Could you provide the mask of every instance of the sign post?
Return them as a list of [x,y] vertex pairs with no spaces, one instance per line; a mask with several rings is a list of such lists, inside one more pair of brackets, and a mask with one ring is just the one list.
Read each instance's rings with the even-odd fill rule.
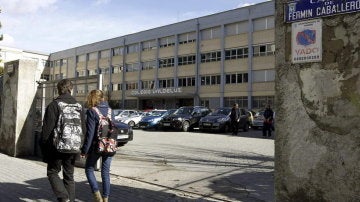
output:
[[317,19],[313,20],[292,23],[292,63],[320,62],[322,61],[322,19]]

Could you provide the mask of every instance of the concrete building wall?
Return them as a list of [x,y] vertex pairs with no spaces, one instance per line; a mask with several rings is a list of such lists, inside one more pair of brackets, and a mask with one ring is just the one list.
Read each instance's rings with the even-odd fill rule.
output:
[[288,1],[280,0],[276,3],[276,58],[275,62],[277,79],[276,80],[276,109],[275,172],[275,181],[276,201],[360,201],[360,123],[360,53],[359,49],[360,39],[360,12],[323,18],[322,31],[322,37],[323,57],[322,62],[291,64],[291,23],[284,23],[283,5]]

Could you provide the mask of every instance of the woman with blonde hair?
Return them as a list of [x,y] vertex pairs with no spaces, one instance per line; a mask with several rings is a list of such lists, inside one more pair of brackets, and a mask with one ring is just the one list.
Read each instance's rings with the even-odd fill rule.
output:
[[[114,116],[111,109],[106,101],[105,102],[104,93],[100,90],[92,90],[89,94],[87,98],[87,105],[88,109],[86,113],[87,117],[86,124],[86,130],[87,128],[84,144],[81,151],[81,157],[87,157],[85,167],[85,172],[92,191],[93,192],[95,201],[100,202],[107,202],[110,194],[110,174],[109,174],[112,158],[111,156],[103,156],[97,153],[95,148],[97,141],[97,131],[99,123],[99,112],[105,117],[111,114],[112,121],[114,120]],[[101,173],[103,193],[101,195],[99,188],[94,172],[95,167],[96,163],[100,157],[102,158]]]

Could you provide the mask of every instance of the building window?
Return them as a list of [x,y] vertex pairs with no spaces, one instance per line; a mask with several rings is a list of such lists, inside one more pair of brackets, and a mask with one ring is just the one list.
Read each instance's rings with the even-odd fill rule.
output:
[[121,83],[119,84],[112,84],[112,90],[114,91],[118,91],[122,90],[122,84]]
[[246,96],[241,96],[239,97],[225,97],[224,100],[224,106],[227,107],[232,107],[234,103],[238,103],[239,104],[239,108],[242,108],[247,109],[248,107],[248,97]]
[[252,99],[252,107],[258,109],[264,109],[268,103],[269,104],[272,106],[273,106],[274,102],[274,96],[253,96]]
[[159,79],[159,88],[165,88],[174,87],[174,79]]
[[55,67],[60,67],[61,61],[62,60],[56,60],[55,63]]
[[123,70],[123,66],[119,65],[115,65],[117,66],[113,66],[112,69],[112,73],[121,73]]
[[123,47],[119,47],[117,48],[113,48],[112,51],[112,56],[123,55],[124,53],[124,48]]
[[78,72],[77,70],[77,75],[78,77],[82,77],[87,76],[87,72],[89,71],[85,70],[79,70]]
[[275,44],[263,44],[259,45],[254,45],[253,48],[253,56],[263,56],[274,55],[275,51]]
[[85,94],[86,93],[85,90],[85,85],[78,85],[76,86],[77,94]]
[[184,78],[179,78],[178,81],[178,86],[180,87],[184,87],[195,86],[195,77],[182,77]]
[[152,89],[156,86],[154,86],[154,81],[153,80],[150,80],[146,81],[142,81],[142,89]]
[[209,40],[213,39],[220,38],[221,34],[220,33],[220,29],[221,31],[220,27],[213,27],[213,28],[202,30],[201,31],[201,40]]
[[152,50],[157,48],[156,40],[150,40],[152,41],[147,41],[142,43],[142,51],[147,51]]
[[61,59],[61,66],[66,66],[67,64],[67,59]]
[[127,48],[127,53],[129,54],[139,52],[139,44],[131,44],[133,45],[128,45]]
[[103,68],[99,68],[99,74],[109,74],[110,72],[109,67],[101,67]]
[[219,85],[221,83],[221,79],[220,75],[209,75],[205,76],[202,76],[201,79],[201,85]]
[[196,40],[196,32],[190,32],[192,33],[187,33],[179,35],[179,44],[181,44],[194,43]]
[[154,60],[152,61],[150,61],[142,62],[142,70],[146,70],[155,69],[156,67],[156,61]]
[[138,89],[138,83],[136,82],[128,82],[126,85],[126,90],[134,90]]
[[175,65],[174,64],[175,59],[173,58],[165,58],[163,59],[159,59],[159,68],[167,67],[171,67]]
[[201,55],[201,63],[212,62],[216,61],[220,61],[221,59],[221,52],[219,51],[215,51],[217,52],[213,52],[203,53]]
[[90,69],[89,72],[89,76],[93,75],[97,75],[97,69]]
[[164,47],[174,46],[175,44],[175,38],[174,36],[170,36],[170,37],[161,38],[160,41],[160,45],[159,43],[160,48],[166,48]]
[[263,18],[255,19],[253,23],[254,29],[254,31],[259,31],[269,29],[273,29],[275,26],[275,21],[274,16],[271,16]]
[[134,63],[132,64],[126,64],[126,71],[129,72],[134,72],[139,70],[139,63]]
[[253,71],[253,82],[271,82],[275,81],[275,70],[261,70],[257,71]]
[[249,32],[248,31],[248,21],[243,21],[245,22],[240,22],[232,24],[229,24],[225,26],[225,34],[226,36],[237,35],[245,33]]
[[179,56],[178,60],[178,64],[179,66],[184,65],[195,64],[196,62],[196,56],[194,55],[190,55],[186,56]]
[[234,73],[232,74],[226,74],[226,76],[225,83],[228,84],[232,84],[247,83],[248,81],[248,73]]
[[246,47],[242,48],[237,48],[225,50],[225,60],[229,60],[243,58],[247,58],[248,56],[248,48]]
[[77,62],[85,62],[86,58],[86,55],[80,55],[75,58],[77,58]]

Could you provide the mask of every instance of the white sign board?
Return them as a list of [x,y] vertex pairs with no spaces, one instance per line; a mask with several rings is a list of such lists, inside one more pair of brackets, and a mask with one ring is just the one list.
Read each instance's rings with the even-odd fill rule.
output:
[[322,19],[316,19],[314,20],[305,21],[297,22],[292,24],[292,63],[322,62]]

